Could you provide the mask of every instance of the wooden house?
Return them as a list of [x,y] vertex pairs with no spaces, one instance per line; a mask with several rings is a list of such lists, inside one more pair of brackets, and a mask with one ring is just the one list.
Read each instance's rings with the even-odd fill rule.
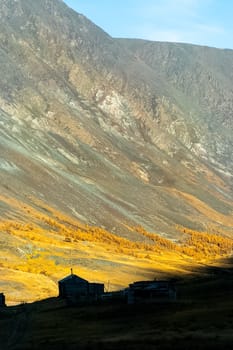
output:
[[173,301],[176,300],[176,289],[173,281],[163,280],[155,280],[151,281],[139,281],[129,285],[129,288],[127,289],[128,297],[128,304],[140,303],[161,302]]
[[74,297],[81,300],[86,298],[88,296],[89,284],[87,280],[83,279],[72,273],[70,275],[64,278],[58,282],[59,290],[59,297],[64,298],[69,298]]
[[64,298],[71,302],[71,303],[88,302],[98,300],[100,297],[104,292],[104,284],[96,283],[90,283],[86,280],[72,273],[72,271],[71,270],[71,274],[58,282],[59,292],[59,297]]

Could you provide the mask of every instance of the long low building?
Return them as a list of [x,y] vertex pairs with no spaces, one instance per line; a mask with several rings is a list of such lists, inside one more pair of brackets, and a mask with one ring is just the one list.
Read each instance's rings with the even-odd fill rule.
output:
[[173,281],[165,280],[154,280],[152,281],[140,281],[130,284],[128,290],[127,288],[128,302],[130,304],[148,302],[154,302],[169,301],[176,300],[176,290],[175,285]]

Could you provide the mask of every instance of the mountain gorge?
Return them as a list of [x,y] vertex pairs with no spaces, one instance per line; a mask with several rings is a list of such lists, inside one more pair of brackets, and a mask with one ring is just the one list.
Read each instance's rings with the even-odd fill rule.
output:
[[142,237],[134,227],[141,226],[148,230],[176,240],[181,236],[178,226],[223,233],[231,238],[233,223],[233,139],[233,90],[232,79],[233,51],[183,44],[151,42],[140,40],[112,38],[82,15],[75,12],[58,0],[0,0],[0,62],[1,66],[0,97],[0,174],[1,251],[8,251],[10,261],[18,261],[21,257],[19,250],[11,250],[14,245],[28,254],[28,238],[9,236],[9,225],[15,223],[22,225],[32,224],[50,234],[51,227],[55,226],[53,237],[57,234],[59,223],[71,227],[97,226],[133,241],[140,241]]

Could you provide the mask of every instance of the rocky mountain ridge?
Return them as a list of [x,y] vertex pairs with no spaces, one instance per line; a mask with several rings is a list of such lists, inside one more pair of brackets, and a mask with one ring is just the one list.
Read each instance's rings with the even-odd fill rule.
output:
[[34,208],[42,214],[47,206],[78,219],[82,222],[104,227],[113,232],[137,239],[128,228],[139,224],[150,230],[176,237],[175,225],[199,228],[225,229],[227,233],[232,234],[233,158],[232,132],[233,126],[232,108],[233,98],[232,74],[233,54],[232,50],[220,50],[190,45],[149,42],[138,40],[114,39],[83,16],[68,8],[61,0],[2,0],[0,4],[0,59],[2,74],[0,85],[0,180],[1,193],[0,211],[3,220],[20,220],[26,222],[39,222],[32,214]]

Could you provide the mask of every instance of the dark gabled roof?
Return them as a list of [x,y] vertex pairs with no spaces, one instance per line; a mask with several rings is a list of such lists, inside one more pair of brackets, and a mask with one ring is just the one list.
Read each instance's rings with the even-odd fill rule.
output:
[[64,282],[72,280],[80,283],[88,283],[88,281],[74,274],[71,274],[59,281],[59,283],[64,283]]

